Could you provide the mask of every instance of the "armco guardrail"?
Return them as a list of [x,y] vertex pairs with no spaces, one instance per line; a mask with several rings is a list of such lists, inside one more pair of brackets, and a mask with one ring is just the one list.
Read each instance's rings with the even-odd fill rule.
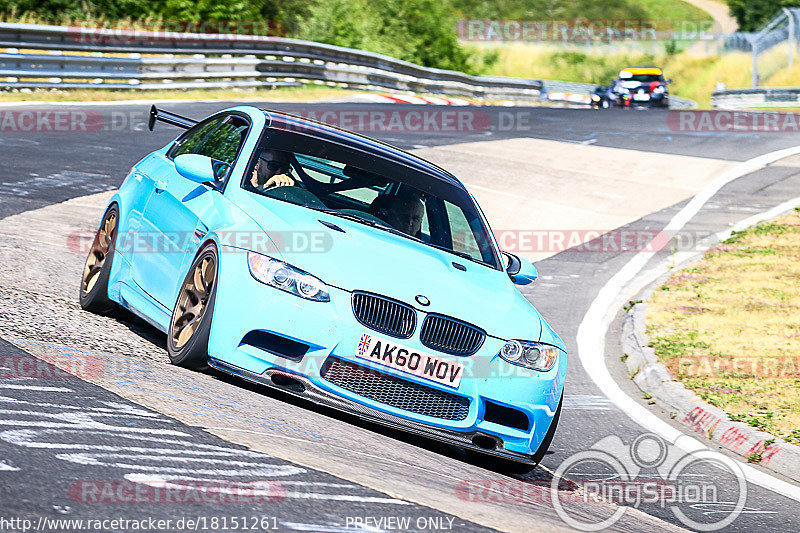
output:
[[698,107],[697,102],[691,99],[670,95],[670,109],[694,109]]
[[716,91],[712,94],[712,106],[716,108],[741,109],[753,107],[795,107],[800,106],[800,87],[785,88],[763,88],[735,89]]
[[[0,49],[6,48],[6,53],[0,55],[0,87],[33,87],[172,88],[196,85],[224,87],[260,86],[315,81],[343,84],[358,88],[373,88],[513,99],[539,99],[542,87],[541,81],[517,78],[473,76],[458,72],[424,67],[379,54],[301,40],[259,36],[111,30],[27,24],[0,23]],[[46,51],[50,53],[29,53],[29,51]],[[75,55],[76,51],[92,55]]]

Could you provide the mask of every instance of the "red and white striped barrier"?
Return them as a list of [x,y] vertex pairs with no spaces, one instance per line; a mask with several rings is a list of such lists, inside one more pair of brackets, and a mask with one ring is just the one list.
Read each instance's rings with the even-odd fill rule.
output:
[[412,104],[425,105],[429,104],[434,105],[454,105],[459,106],[472,105],[469,101],[463,99],[432,96],[421,96],[393,94],[375,94],[370,93],[359,95],[359,100],[377,103],[391,103]]
[[591,98],[589,94],[572,93],[558,92],[549,92],[548,95],[548,100],[551,101],[567,102],[572,103],[585,104],[587,105],[591,103]]

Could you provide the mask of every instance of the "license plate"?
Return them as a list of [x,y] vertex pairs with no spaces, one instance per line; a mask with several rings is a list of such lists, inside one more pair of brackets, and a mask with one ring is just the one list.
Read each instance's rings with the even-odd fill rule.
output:
[[636,93],[638,94],[634,94],[633,99],[639,101],[647,101],[650,99],[650,95],[645,93]]
[[464,372],[464,365],[460,363],[413,349],[395,342],[369,334],[363,334],[357,345],[355,352],[356,357],[368,361],[431,381],[451,387],[458,388]]

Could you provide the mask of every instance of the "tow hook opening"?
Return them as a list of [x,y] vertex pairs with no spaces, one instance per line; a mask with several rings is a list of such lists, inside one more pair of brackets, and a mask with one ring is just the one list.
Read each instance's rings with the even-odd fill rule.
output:
[[478,434],[472,437],[472,443],[476,446],[488,450],[494,450],[497,446],[497,440],[494,438],[486,435]]
[[271,375],[270,379],[274,385],[300,393],[305,392],[305,387],[303,383],[296,379],[287,375],[283,374],[276,374]]

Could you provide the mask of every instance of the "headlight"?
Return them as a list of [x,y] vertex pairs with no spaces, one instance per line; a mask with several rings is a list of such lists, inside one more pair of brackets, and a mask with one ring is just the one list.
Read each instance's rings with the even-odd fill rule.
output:
[[281,261],[253,252],[248,252],[248,264],[251,275],[258,281],[308,300],[326,302],[331,300],[326,286],[322,281],[311,275]]
[[536,342],[512,340],[506,343],[498,354],[505,360],[511,363],[524,366],[539,371],[547,371],[551,369],[557,360],[559,349],[553,346]]
[[661,94],[665,92],[665,86],[661,85],[657,86],[656,86],[653,91],[653,94]]
[[591,99],[594,101],[598,101],[600,100],[600,96],[596,94],[592,94]]

